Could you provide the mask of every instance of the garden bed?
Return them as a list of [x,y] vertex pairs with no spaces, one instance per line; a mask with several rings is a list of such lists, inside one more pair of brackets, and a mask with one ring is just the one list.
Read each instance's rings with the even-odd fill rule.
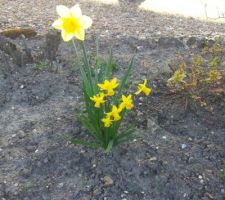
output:
[[[29,35],[36,37],[24,38],[17,35],[13,40],[0,35],[0,172],[0,200],[59,200],[63,199],[86,200],[186,200],[221,200],[225,199],[225,102],[224,93],[207,97],[208,108],[212,106],[213,110],[208,109],[181,93],[171,93],[166,85],[173,73],[169,64],[177,52],[186,55],[193,53],[193,44],[197,53],[201,51],[206,41],[213,42],[215,36],[224,34],[224,24],[206,22],[194,19],[138,10],[139,1],[120,1],[118,5],[105,5],[84,0],[79,3],[86,14],[94,19],[93,28],[88,31],[86,43],[90,53],[95,51],[95,32],[100,34],[100,54],[105,58],[108,54],[109,48],[112,47],[114,58],[118,63],[114,70],[115,76],[120,77],[126,69],[129,59],[136,53],[134,68],[128,85],[130,90],[134,91],[138,82],[146,77],[152,89],[151,95],[147,97],[134,97],[135,109],[128,114],[124,126],[131,124],[136,127],[136,139],[115,147],[108,155],[98,149],[93,149],[71,144],[64,137],[69,135],[78,138],[89,138],[86,131],[75,117],[83,105],[83,100],[81,88],[81,79],[72,44],[60,42],[60,36],[49,28],[56,17],[55,6],[66,2],[61,0],[49,1],[37,0],[35,7],[31,1],[21,0],[10,1],[4,0],[1,6],[0,20],[1,30],[16,27],[29,28]],[[67,4],[72,5],[76,2],[68,0]]]
[[[221,200],[225,198],[225,185],[224,181],[225,159],[225,125],[224,121],[225,107],[224,95],[218,100],[211,103],[215,108],[213,113],[206,110],[198,104],[186,99],[181,94],[171,94],[166,86],[166,80],[172,75],[168,64],[177,51],[188,54],[190,50],[185,39],[167,38],[141,40],[134,37],[126,37],[109,41],[100,40],[101,55],[106,56],[108,44],[113,44],[114,59],[119,60],[115,73],[118,76],[124,72],[128,60],[136,49],[137,58],[130,82],[132,88],[136,81],[144,77],[148,78],[153,89],[152,93],[149,97],[137,99],[135,110],[126,118],[126,123],[130,122],[136,126],[137,139],[116,147],[108,155],[101,151],[71,144],[65,139],[65,135],[77,137],[86,137],[86,133],[74,116],[79,110],[82,105],[81,82],[79,71],[74,62],[74,53],[71,44],[61,43],[54,62],[50,65],[34,59],[34,63],[18,66],[8,55],[1,51],[0,98],[1,139],[0,144],[0,198],[5,199],[73,199],[80,200],[86,199],[95,200],[104,199],[112,200],[125,199],[130,200],[143,199],[170,200],[193,199],[212,199]],[[45,42],[44,36],[32,39],[25,40],[27,48],[36,49],[31,55],[38,55]],[[87,39],[89,49],[93,49],[95,39]],[[17,39],[13,43],[22,45],[25,39]]]

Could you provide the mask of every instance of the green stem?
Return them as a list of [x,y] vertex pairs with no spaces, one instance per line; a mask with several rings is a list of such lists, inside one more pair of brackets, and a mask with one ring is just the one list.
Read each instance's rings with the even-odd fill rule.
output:
[[80,59],[77,49],[74,39],[72,39],[72,41],[75,51],[75,53],[78,59],[80,65]]
[[92,78],[90,65],[88,59],[85,46],[84,43],[85,42],[81,42],[81,46],[83,51],[84,59],[84,63],[87,68],[88,77],[89,79],[92,92],[92,95],[94,93],[93,86],[93,82]]

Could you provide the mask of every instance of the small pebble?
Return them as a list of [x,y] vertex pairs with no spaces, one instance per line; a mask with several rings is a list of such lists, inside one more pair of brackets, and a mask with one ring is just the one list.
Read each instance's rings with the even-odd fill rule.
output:
[[58,188],[62,188],[64,185],[64,183],[59,183],[58,186]]
[[35,129],[32,130],[33,133],[37,133],[37,130]]
[[103,178],[104,186],[107,187],[112,186],[113,185],[113,181],[111,177],[110,176],[106,176]]
[[200,175],[197,177],[200,179],[204,178]]
[[164,139],[167,139],[167,137],[165,136],[161,137]]
[[41,162],[39,160],[37,163],[38,168],[39,167],[41,167]]
[[181,148],[183,149],[187,148],[187,145],[185,144],[181,144]]
[[130,193],[128,191],[124,191],[125,195],[126,194]]
[[200,183],[203,184],[204,182],[203,178],[202,180],[201,178]]
[[15,110],[15,107],[13,106],[10,108],[13,110]]
[[139,100],[143,101],[141,100],[145,99],[143,97],[139,97]]
[[35,153],[38,153],[39,150],[37,149],[36,148]]
[[24,87],[24,85],[21,85],[20,88],[23,89]]
[[158,159],[156,157],[152,157],[148,160],[151,161],[156,161]]
[[225,193],[225,189],[223,187],[221,190],[221,193]]

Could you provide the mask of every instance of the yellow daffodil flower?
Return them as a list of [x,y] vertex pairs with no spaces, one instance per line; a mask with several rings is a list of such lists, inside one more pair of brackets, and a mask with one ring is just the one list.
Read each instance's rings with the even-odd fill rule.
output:
[[115,78],[114,77],[111,81],[105,80],[103,84],[98,84],[98,87],[102,90],[108,91],[107,92],[107,96],[113,96],[114,94],[114,90],[118,85],[117,79]]
[[108,118],[112,117],[113,119],[113,121],[117,121],[121,119],[121,116],[118,114],[122,111],[118,108],[116,107],[118,106],[113,105],[112,110],[112,111],[107,113],[107,117],[110,117]]
[[131,110],[132,109],[134,105],[133,104],[132,95],[128,95],[127,97],[124,95],[122,95],[122,102],[119,107],[121,110],[125,108],[128,110]]
[[110,117],[104,117],[106,118],[102,118],[101,120],[104,124],[104,127],[108,127],[106,128],[110,127],[111,123],[112,125],[112,119],[111,121]]
[[104,103],[105,102],[104,97],[105,97],[104,93],[101,93],[96,95],[92,97],[89,98],[94,102],[95,102],[95,105],[93,105],[97,108],[100,108],[100,105]]
[[70,8],[62,5],[58,5],[56,8],[58,15],[59,13],[60,18],[53,23],[52,26],[56,29],[61,30],[61,34],[64,41],[68,41],[75,37],[78,39],[83,41],[85,37],[85,29],[88,29],[92,24],[92,20],[90,17],[83,15],[82,16],[82,12],[78,4]]
[[134,93],[137,95],[141,93],[142,92],[147,96],[150,94],[152,89],[147,87],[146,84],[147,84],[147,80],[145,79],[143,84],[138,84],[138,91]]

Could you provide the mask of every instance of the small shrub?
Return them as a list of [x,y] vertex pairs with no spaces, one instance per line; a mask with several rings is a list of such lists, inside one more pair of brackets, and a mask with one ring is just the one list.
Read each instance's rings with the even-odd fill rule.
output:
[[189,57],[182,55],[178,55],[172,63],[172,68],[175,69],[173,75],[167,80],[167,85],[172,92],[181,92],[189,96],[195,101],[199,102],[203,106],[207,106],[206,100],[208,96],[213,95],[224,94],[225,92],[225,47],[221,45],[221,41],[216,41],[214,45],[210,47],[206,46],[202,51],[198,53],[194,52],[194,54],[190,54]]

